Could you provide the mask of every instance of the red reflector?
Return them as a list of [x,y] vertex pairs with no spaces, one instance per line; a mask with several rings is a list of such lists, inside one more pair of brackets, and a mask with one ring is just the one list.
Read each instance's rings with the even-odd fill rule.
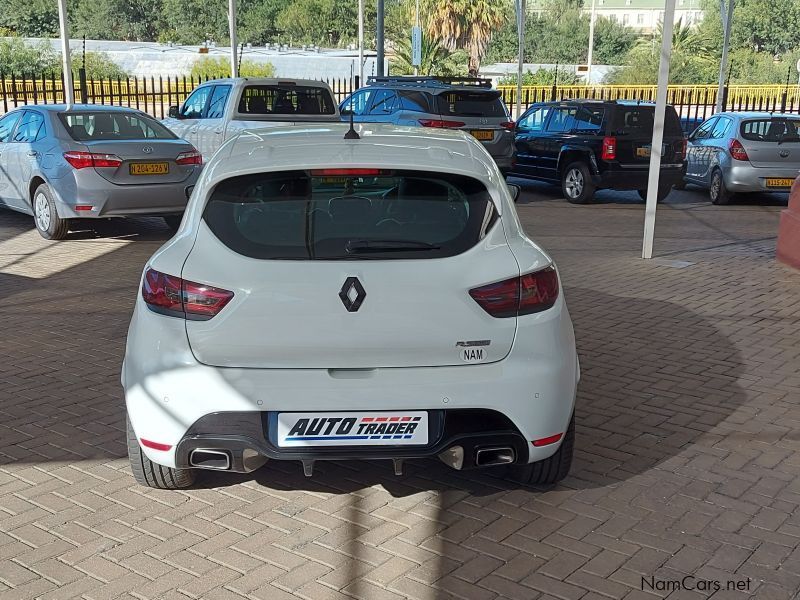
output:
[[370,168],[330,168],[328,169],[319,169],[311,170],[311,176],[376,176],[388,174],[388,171]]
[[736,160],[743,161],[750,160],[745,149],[739,140],[734,138],[730,141],[729,146],[729,150],[732,158]]
[[507,121],[509,122],[504,122],[500,123],[500,126],[508,130],[513,130],[515,126],[515,125],[514,121]]
[[158,313],[187,318],[193,316],[201,318],[211,318],[220,312],[234,296],[233,292],[218,288],[185,280],[159,272],[153,269],[148,269],[145,274],[142,287],[142,296],[148,307]]
[[559,288],[558,276],[555,269],[551,266],[536,272],[473,289],[469,292],[473,299],[490,315],[497,318],[510,317],[535,313],[551,308],[555,303],[558,296]]
[[465,122],[445,120],[429,119],[421,119],[417,121],[424,127],[439,128],[456,128],[465,126]]
[[75,207],[75,211],[91,211],[94,207],[90,205],[76,205]]
[[180,153],[176,158],[175,162],[179,165],[203,165],[202,156],[198,151],[193,149],[193,150]]
[[75,151],[63,153],[63,155],[66,161],[75,169],[81,169],[89,167],[93,167],[97,168],[101,167],[116,168],[122,164],[122,159],[116,155],[110,154],[95,153]]
[[172,447],[171,445],[159,443],[144,439],[145,438],[140,438],[140,443],[144,446],[155,450],[164,451],[169,451]]
[[608,136],[603,138],[602,147],[601,160],[612,160],[616,159],[616,149],[617,141],[615,137],[610,137]]
[[531,442],[535,447],[539,447],[549,445],[558,442],[562,438],[563,434],[559,433],[554,435],[536,440],[534,440]]

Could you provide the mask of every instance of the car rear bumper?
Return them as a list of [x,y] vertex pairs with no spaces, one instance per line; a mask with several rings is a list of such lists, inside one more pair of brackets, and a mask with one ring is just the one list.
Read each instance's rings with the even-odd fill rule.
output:
[[[595,174],[595,184],[598,188],[621,190],[639,190],[647,188],[649,173],[649,163],[644,165],[628,166],[618,165],[608,165]],[[683,181],[686,169],[685,164],[662,164],[660,171],[660,185],[675,185]]]
[[[566,432],[573,411],[579,371],[571,322],[563,300],[549,311],[526,317],[531,328],[519,327],[516,343],[506,359],[493,363],[449,367],[387,368],[352,373],[352,377],[333,376],[327,369],[250,369],[209,367],[196,361],[188,345],[183,320],[150,312],[139,298],[131,324],[122,375],[128,413],[137,438],[171,446],[166,452],[142,447],[149,459],[166,466],[187,466],[192,450],[199,448],[223,449],[231,453],[231,468],[246,470],[245,449],[252,459],[317,460],[348,458],[408,458],[437,455],[459,442],[465,450],[464,469],[472,465],[477,447],[504,446],[514,449],[514,462],[526,463],[548,458],[559,448],[560,442],[534,448],[532,441]],[[278,412],[386,411],[428,411],[430,422],[442,418],[442,429],[433,431],[424,447],[400,446],[379,447],[371,446],[302,449],[276,447],[269,416]],[[468,426],[454,426],[463,410],[498,415],[498,419],[476,418]]]
[[789,168],[756,167],[749,163],[744,164],[728,165],[722,169],[726,187],[730,191],[739,193],[758,192],[788,192],[792,186],[778,187],[771,187],[767,185],[767,179],[788,179],[793,181],[800,174],[800,170],[797,166]]
[[[144,215],[160,215],[179,214],[185,210],[190,189],[196,182],[199,175],[199,170],[184,181],[175,183],[140,185],[117,185],[109,182],[94,174],[84,174],[78,179],[66,177],[52,181],[49,188],[55,193],[58,214],[62,218],[99,218]],[[77,205],[93,207],[90,210],[76,210]]]

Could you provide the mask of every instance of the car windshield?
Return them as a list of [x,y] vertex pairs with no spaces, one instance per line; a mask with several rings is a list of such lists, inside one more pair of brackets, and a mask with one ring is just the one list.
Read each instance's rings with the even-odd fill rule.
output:
[[[653,106],[617,106],[614,112],[613,122],[611,128],[616,135],[645,136],[652,136],[653,132],[655,111]],[[683,136],[683,130],[675,109],[671,106],[667,106],[665,112],[665,121],[664,134],[668,136]]]
[[423,172],[403,171],[322,169],[324,170],[265,173],[235,177],[219,183],[211,194],[203,218],[213,233],[232,250],[251,258],[310,260],[332,259],[351,260],[360,259],[437,258],[459,254],[474,246],[487,232],[497,217],[485,186],[470,177]]
[[130,112],[82,112],[60,112],[59,118],[72,139],[76,141],[114,140],[177,139],[175,135],[157,121],[143,114]]
[[500,92],[494,91],[458,91],[454,90],[441,93],[436,96],[438,103],[438,111],[442,116],[461,117],[480,117],[507,118],[507,112],[501,98]]
[[750,120],[745,121],[741,124],[740,131],[741,137],[746,140],[752,141],[771,142],[800,142],[800,119],[774,118],[766,118],[762,119]]
[[255,115],[330,115],[335,114],[335,104],[328,90],[322,87],[303,86],[297,85],[249,85],[244,88],[237,111],[242,114]]

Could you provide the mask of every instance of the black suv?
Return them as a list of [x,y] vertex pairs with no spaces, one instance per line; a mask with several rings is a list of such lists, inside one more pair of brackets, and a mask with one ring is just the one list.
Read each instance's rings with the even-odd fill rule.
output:
[[[572,203],[585,203],[591,200],[596,189],[638,190],[644,200],[646,194],[654,120],[654,105],[634,102],[577,100],[534,104],[518,120],[515,130],[515,162],[510,175],[562,184],[563,195]],[[661,170],[658,197],[659,201],[668,195],[673,186],[682,182],[686,165],[686,140],[677,114],[673,106],[666,106]]]

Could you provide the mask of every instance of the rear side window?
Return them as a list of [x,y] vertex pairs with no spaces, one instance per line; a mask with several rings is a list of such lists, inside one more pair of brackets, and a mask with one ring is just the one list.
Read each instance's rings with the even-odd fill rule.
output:
[[[652,136],[653,132],[655,111],[653,106],[618,106],[614,112],[614,120],[612,126],[615,135],[646,136]],[[665,112],[665,122],[664,135],[674,137],[683,137],[683,131],[677,114],[672,106],[667,106]]]
[[479,117],[502,118],[507,117],[507,113],[499,92],[495,91],[459,91],[444,92],[437,95],[438,111],[442,116],[465,117]]
[[574,117],[574,130],[584,132],[598,132],[601,128],[605,114],[605,109],[601,107],[580,107]]
[[72,139],[76,141],[89,141],[98,140],[107,141],[130,140],[163,139],[177,139],[175,135],[159,122],[147,116],[138,113],[116,112],[72,112],[59,113],[59,118]]
[[796,142],[800,141],[800,119],[772,118],[761,119],[744,121],[740,127],[740,134],[743,139],[751,141],[774,142]]
[[425,113],[436,112],[430,108],[429,96],[423,92],[418,91],[400,90],[398,94],[400,98],[401,106],[402,110]]
[[218,184],[211,194],[203,216],[204,221],[220,241],[237,253],[259,259],[328,260],[411,259],[441,258],[462,253],[482,239],[496,220],[495,208],[485,187],[478,181],[468,177],[416,171],[383,171],[363,169],[356,174],[351,170],[294,171],[256,174],[231,178]]
[[259,115],[328,115],[335,114],[335,105],[330,93],[327,89],[318,87],[289,85],[249,85],[244,88],[237,111],[242,114]]
[[40,140],[44,135],[44,118],[40,113],[27,110],[24,114],[14,134],[13,142],[30,143]]

